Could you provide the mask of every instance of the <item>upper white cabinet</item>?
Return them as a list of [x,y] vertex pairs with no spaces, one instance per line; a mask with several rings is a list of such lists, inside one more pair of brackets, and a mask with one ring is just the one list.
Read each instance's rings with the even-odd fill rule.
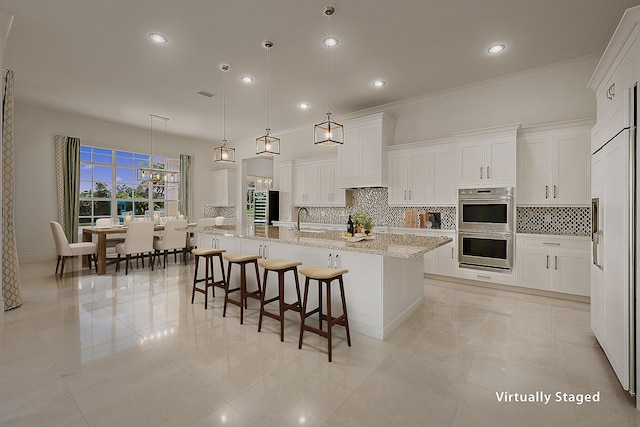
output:
[[312,159],[302,159],[294,161],[293,168],[293,204],[296,206],[345,206],[346,202],[345,190],[338,187],[337,166],[336,160],[332,158],[314,158]]
[[590,201],[590,188],[589,184],[590,166],[590,155],[589,126],[583,126],[537,132],[526,132],[519,138],[518,147],[518,189],[516,193],[518,204],[525,205],[588,205]]
[[407,145],[407,147],[396,146],[389,150],[389,180],[388,201],[389,205],[410,206],[432,206],[455,205],[457,200],[456,185],[456,146],[450,143],[436,144],[417,143]]
[[394,139],[396,121],[386,113],[380,113],[344,122],[345,138],[344,144],[339,149],[339,178],[338,187],[343,188],[376,187],[387,186],[387,157],[386,148]]
[[410,206],[417,205],[422,206],[428,203],[429,197],[429,185],[430,181],[429,170],[429,156],[426,149],[410,150],[389,152],[389,178],[388,201],[389,205],[395,205]]
[[228,207],[236,205],[236,196],[235,192],[236,184],[236,170],[225,169],[223,170],[217,170],[212,172],[213,198],[213,206]]
[[459,132],[454,134],[457,142],[457,185],[462,186],[477,186],[516,185],[516,139],[518,124],[474,131]]

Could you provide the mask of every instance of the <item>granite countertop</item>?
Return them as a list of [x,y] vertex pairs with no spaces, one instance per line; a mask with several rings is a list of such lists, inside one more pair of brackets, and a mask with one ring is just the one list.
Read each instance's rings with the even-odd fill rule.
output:
[[388,233],[374,235],[372,239],[355,242],[346,241],[343,237],[343,232],[331,230],[322,231],[318,230],[310,231],[303,230],[299,232],[292,228],[258,225],[244,225],[240,226],[228,225],[229,226],[196,227],[188,230],[192,232],[242,238],[254,240],[269,241],[281,243],[367,253],[388,256],[398,258],[415,258],[420,257],[425,253],[435,249],[452,241],[452,239],[447,237],[404,235]]

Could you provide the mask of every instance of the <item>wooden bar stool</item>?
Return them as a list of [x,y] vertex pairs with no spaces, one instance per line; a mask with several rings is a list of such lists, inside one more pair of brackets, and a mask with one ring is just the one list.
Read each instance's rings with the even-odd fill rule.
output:
[[[303,303],[301,314],[301,321],[299,343],[299,350],[302,346],[303,332],[307,330],[328,338],[328,361],[332,362],[332,327],[337,324],[345,327],[347,336],[347,340],[348,346],[351,346],[350,335],[346,303],[344,293],[343,279],[342,275],[348,273],[348,269],[335,269],[317,265],[300,269],[300,273],[305,276],[305,283]],[[331,308],[331,282],[338,278],[341,298],[343,314],[337,317],[332,317]],[[319,304],[317,308],[307,313],[307,308],[309,285],[311,279],[318,281]],[[305,323],[306,318],[316,313],[319,313],[319,327],[315,328]],[[322,284],[326,284],[326,315],[322,313]],[[321,326],[323,319],[327,321],[328,330],[324,331]]]
[[[280,336],[281,342],[284,341],[284,313],[288,310],[293,310],[297,312],[301,312],[301,305],[300,290],[297,267],[302,264],[301,262],[282,260],[284,259],[269,259],[258,263],[264,270],[262,291],[260,313],[259,317],[258,332],[261,331],[263,316],[267,316],[280,321]],[[284,296],[285,273],[292,270],[296,285],[297,299],[294,303],[285,303]],[[279,288],[278,295],[270,299],[266,300],[267,277],[269,271],[277,272],[279,280]],[[275,301],[279,301],[279,315],[265,310],[265,305]]]
[[[223,317],[226,317],[227,302],[240,307],[240,323],[243,324],[244,313],[244,309],[247,308],[247,298],[253,298],[261,300],[261,296],[260,279],[257,260],[262,257],[259,255],[241,253],[225,255],[224,259],[228,261],[228,267],[226,289],[223,313]],[[255,266],[256,278],[258,289],[252,292],[248,292],[246,288],[246,264],[252,264]],[[240,285],[238,288],[230,289],[231,270],[233,264],[238,264],[240,268]],[[229,298],[229,294],[240,290],[240,300],[238,301]]]
[[[198,248],[192,250],[191,253],[195,255],[195,268],[191,303],[194,303],[195,292],[197,291],[205,295],[205,311],[207,308],[208,290],[211,286],[212,289],[212,296],[215,297],[215,286],[225,289],[225,295],[226,293],[226,284],[222,254],[227,251],[225,249],[207,248]],[[213,257],[219,257],[222,276],[222,280],[216,281],[215,282],[214,275]],[[198,279],[198,270],[200,257],[205,257],[205,277],[201,279]],[[196,285],[201,282],[205,282],[205,286],[204,289],[198,288]]]

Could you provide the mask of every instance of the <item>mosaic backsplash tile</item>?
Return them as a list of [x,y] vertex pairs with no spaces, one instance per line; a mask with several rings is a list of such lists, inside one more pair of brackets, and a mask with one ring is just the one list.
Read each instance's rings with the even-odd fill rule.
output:
[[203,217],[207,218],[211,218],[219,216],[223,216],[227,218],[236,218],[236,207],[221,207],[210,205],[204,205]]
[[[432,212],[441,212],[441,229],[455,229],[456,223],[456,206],[400,207],[388,205],[388,193],[387,188],[362,188],[352,190],[353,206],[349,207],[308,207],[309,214],[305,218],[305,222],[337,224],[346,224],[348,216],[361,211],[371,216],[375,225],[399,227],[404,226],[404,214],[406,210],[417,209],[419,213]],[[517,207],[516,229],[518,233],[568,235],[586,236],[590,235],[591,225],[590,207]],[[204,205],[204,217],[224,216],[228,218],[236,218],[236,207],[218,207],[210,205]]]
[[545,234],[589,236],[591,231],[591,216],[590,207],[517,207],[517,225],[517,233]]

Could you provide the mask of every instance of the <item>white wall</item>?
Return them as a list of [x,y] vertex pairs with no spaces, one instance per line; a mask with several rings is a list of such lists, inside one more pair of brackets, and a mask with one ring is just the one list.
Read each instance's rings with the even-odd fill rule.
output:
[[[150,152],[149,129],[129,127],[92,119],[28,107],[16,104],[14,124],[16,175],[16,233],[19,257],[21,262],[36,261],[55,257],[55,248],[48,221],[57,219],[54,149],[54,135],[78,136],[83,144],[107,148],[141,152]],[[194,156],[194,215],[202,218],[203,206],[212,202],[210,172],[213,168],[212,151],[213,143],[176,136],[167,133],[167,155],[190,154]],[[15,78],[19,83],[19,75]]]

